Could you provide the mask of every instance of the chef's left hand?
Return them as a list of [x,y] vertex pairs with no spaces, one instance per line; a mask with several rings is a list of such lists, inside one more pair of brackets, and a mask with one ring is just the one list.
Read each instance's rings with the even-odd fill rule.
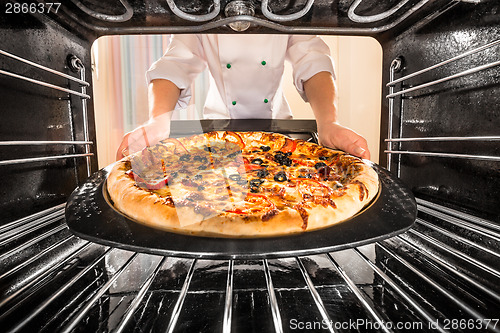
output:
[[370,153],[366,139],[354,131],[335,122],[327,122],[325,123],[318,123],[318,131],[320,143],[325,146],[342,150],[352,155],[365,159],[370,159]]

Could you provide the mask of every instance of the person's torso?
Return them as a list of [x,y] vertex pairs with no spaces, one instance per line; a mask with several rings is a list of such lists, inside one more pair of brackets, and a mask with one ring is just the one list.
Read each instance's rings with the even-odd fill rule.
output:
[[288,36],[275,35],[201,35],[201,40],[212,78],[209,92],[205,105],[204,118],[291,118],[291,113],[283,94],[281,86],[288,40]]

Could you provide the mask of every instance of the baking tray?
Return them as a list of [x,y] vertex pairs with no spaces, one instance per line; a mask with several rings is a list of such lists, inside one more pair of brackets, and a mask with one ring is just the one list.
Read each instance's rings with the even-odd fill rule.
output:
[[195,258],[226,259],[249,259],[300,256],[335,251],[367,244],[394,236],[408,230],[415,221],[417,211],[416,202],[412,193],[400,180],[378,165],[372,164],[380,179],[379,193],[370,204],[359,213],[348,220],[324,229],[286,236],[261,238],[224,238],[202,237],[174,233],[153,228],[137,223],[115,209],[110,202],[106,188],[106,181],[112,165],[95,173],[82,185],[75,189],[69,198],[66,207],[66,222],[72,232],[79,237],[101,244],[134,251],[162,255]]

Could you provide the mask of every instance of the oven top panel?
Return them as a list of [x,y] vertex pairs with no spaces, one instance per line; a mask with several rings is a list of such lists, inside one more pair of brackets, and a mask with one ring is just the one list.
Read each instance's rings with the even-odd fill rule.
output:
[[[147,2],[128,0],[99,1],[91,0],[71,0],[50,8],[46,6],[43,12],[70,30],[85,32],[94,37],[112,34],[197,33],[267,33],[359,35],[377,36],[386,32],[402,29],[430,15],[428,13],[439,13],[458,2],[445,0],[432,1],[426,0],[394,0],[381,2],[372,0],[218,0],[203,1],[183,0],[152,0]],[[9,11],[15,11],[13,6]]]

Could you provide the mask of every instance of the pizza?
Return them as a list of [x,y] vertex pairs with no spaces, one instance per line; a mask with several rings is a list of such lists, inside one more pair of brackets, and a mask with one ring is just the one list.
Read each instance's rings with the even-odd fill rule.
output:
[[115,208],[135,221],[153,227],[173,232],[199,236],[228,237],[263,237],[289,235],[325,228],[346,220],[357,214],[376,196],[379,186],[378,176],[369,163],[338,150],[334,150],[317,144],[276,133],[215,131],[181,138],[168,138],[116,162],[108,176],[106,186],[110,198]]

